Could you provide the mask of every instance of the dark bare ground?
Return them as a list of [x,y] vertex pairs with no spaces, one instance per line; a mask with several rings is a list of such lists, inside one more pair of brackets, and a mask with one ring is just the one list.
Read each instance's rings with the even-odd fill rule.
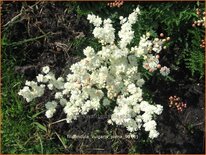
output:
[[[161,93],[155,94],[161,98],[155,97],[156,103],[162,103],[165,109],[162,116],[158,120],[158,129],[160,133],[159,138],[151,143],[147,141],[143,142],[138,139],[146,136],[140,134],[137,140],[127,139],[101,139],[94,138],[76,139],[72,139],[68,136],[75,134],[80,135],[98,136],[103,135],[116,135],[124,137],[127,133],[125,129],[109,126],[106,122],[110,114],[109,112],[97,114],[93,111],[86,117],[82,117],[70,124],[63,122],[49,126],[49,122],[65,118],[65,115],[59,110],[59,115],[48,121],[44,115],[38,117],[38,121],[47,125],[48,130],[55,132],[68,138],[68,148],[66,148],[64,153],[128,153],[133,148],[137,148],[142,153],[204,153],[204,82],[201,81],[197,83],[189,83],[183,82],[182,86],[176,86],[168,88],[165,92],[164,88],[159,88],[155,86],[151,89],[159,89]],[[49,65],[58,76],[66,73],[68,69],[61,70],[78,61],[79,57],[75,53],[75,48],[72,43],[75,39],[90,35],[88,23],[83,17],[77,17],[74,8],[70,5],[65,5],[65,3],[58,3],[38,2],[32,3],[16,2],[14,3],[3,3],[3,25],[7,24],[3,29],[3,34],[6,34],[11,43],[47,34],[43,38],[16,46],[9,46],[6,48],[13,48],[13,53],[17,59],[22,59],[19,64],[15,69],[15,74],[23,73],[28,80],[32,80],[39,72],[42,66]],[[187,98],[188,107],[182,114],[168,108],[167,101],[170,92],[175,92]],[[37,110],[45,107],[43,101],[47,100],[47,97],[39,99],[39,103]],[[55,142],[60,143],[59,138],[53,133]],[[22,14],[17,19],[9,23],[14,17],[19,15],[22,10]],[[98,115],[108,116],[102,118]]]

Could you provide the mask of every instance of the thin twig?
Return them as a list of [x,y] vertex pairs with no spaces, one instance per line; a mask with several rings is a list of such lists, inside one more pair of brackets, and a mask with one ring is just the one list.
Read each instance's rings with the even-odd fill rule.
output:
[[201,123],[193,124],[193,128],[195,126],[198,126],[204,124],[204,122],[199,122]]
[[33,38],[26,39],[22,41],[15,42],[8,44],[1,44],[4,46],[16,46],[26,43],[34,41],[45,37],[49,35],[51,35],[55,34],[50,32],[48,33],[44,35],[43,35]]
[[4,25],[2,26],[5,27],[12,23],[20,17],[23,13],[24,10],[25,12],[25,8],[23,7],[22,7],[19,14],[15,16],[9,21]]
[[[5,27],[16,21],[23,13],[26,13],[24,12],[28,10],[27,8],[26,10],[23,6],[20,11],[20,13],[15,16],[9,21],[4,25],[2,26]],[[32,8],[34,7],[41,2],[36,2],[38,3],[33,4],[35,5],[29,6],[29,9],[34,9]]]
[[62,119],[55,122],[49,124],[51,125],[62,122],[66,120],[66,118],[64,119]]
[[186,122],[188,117],[191,112],[188,112],[185,118],[184,122]]
[[55,132],[56,135],[62,144],[65,149],[67,149],[67,146],[66,145],[62,140],[57,132]]

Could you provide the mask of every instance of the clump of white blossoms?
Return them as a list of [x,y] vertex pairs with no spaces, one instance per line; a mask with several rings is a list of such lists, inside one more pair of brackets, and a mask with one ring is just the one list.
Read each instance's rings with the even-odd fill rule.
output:
[[[155,116],[161,114],[163,109],[162,105],[157,105],[151,104],[143,99],[142,95],[143,95],[142,87],[145,81],[141,78],[141,74],[138,70],[138,59],[143,59],[143,68],[155,70],[158,68],[159,61],[156,55],[152,54],[152,52],[158,54],[162,49],[163,41],[160,39],[149,40],[149,33],[142,36],[138,45],[133,47],[128,47],[134,37],[134,32],[132,29],[132,25],[137,21],[140,11],[138,7],[127,17],[129,18],[120,17],[121,30],[118,33],[119,39],[115,39],[115,30],[110,19],[103,20],[99,17],[93,14],[88,15],[88,19],[95,27],[93,31],[94,37],[97,38],[102,45],[102,49],[100,51],[96,51],[90,46],[86,47],[83,52],[86,57],[80,61],[72,65],[70,69],[72,73],[67,75],[65,80],[61,77],[56,79],[55,75],[51,72],[48,66],[44,67],[41,74],[37,75],[37,82],[26,82],[26,86],[18,92],[22,96],[29,102],[35,98],[43,95],[46,88],[54,92],[54,101],[47,102],[45,105],[47,110],[46,113],[46,117],[50,118],[55,114],[57,106],[62,107],[67,116],[65,120],[69,123],[78,118],[79,115],[86,115],[91,110],[97,110],[102,106],[109,107],[111,103],[115,103],[116,105],[110,119],[108,121],[109,124],[114,124],[126,127],[128,131],[134,134],[143,129],[148,132],[151,139],[156,138],[159,134],[156,128]],[[170,72],[167,68],[164,68],[160,72],[166,75]]]

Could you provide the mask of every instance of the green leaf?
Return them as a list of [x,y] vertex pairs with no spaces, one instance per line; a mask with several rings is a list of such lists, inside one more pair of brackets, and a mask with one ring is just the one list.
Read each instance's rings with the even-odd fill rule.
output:
[[33,115],[32,117],[33,119],[40,115],[41,114],[45,112],[45,110],[40,112],[39,112]]
[[32,123],[35,125],[40,129],[46,132],[47,132],[47,128],[41,124],[37,122]]

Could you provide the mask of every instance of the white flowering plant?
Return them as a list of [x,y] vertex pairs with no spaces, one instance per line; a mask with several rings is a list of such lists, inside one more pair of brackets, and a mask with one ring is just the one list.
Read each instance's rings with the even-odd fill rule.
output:
[[[134,32],[132,29],[133,24],[137,22],[140,11],[138,6],[128,17],[119,17],[121,28],[118,33],[118,37],[115,36],[115,29],[113,26],[111,19],[102,19],[98,16],[91,14],[89,14],[87,18],[90,23],[94,25],[93,35],[99,42],[102,46],[101,50],[96,51],[90,46],[86,47],[83,51],[85,58],[74,64],[70,68],[71,72],[66,78],[60,77],[57,78],[50,70],[49,65],[42,68],[42,73],[37,76],[36,81],[26,81],[24,88],[20,90],[18,94],[22,96],[29,102],[43,95],[46,89],[54,92],[54,100],[45,103],[46,112],[45,114],[47,118],[51,118],[55,115],[59,115],[56,111],[57,106],[62,107],[66,117],[65,119],[67,123],[70,123],[81,115],[86,115],[91,110],[97,110],[103,107],[109,108],[112,103],[116,103],[110,119],[108,121],[109,124],[114,124],[125,127],[131,134],[136,134],[143,129],[147,132],[149,132],[149,138],[154,139],[160,134],[156,129],[157,124],[155,120],[156,116],[161,114],[163,110],[162,106],[158,104],[152,104],[143,99],[143,92],[142,88],[145,82],[140,71],[141,67],[151,72],[155,71],[160,68],[160,72],[163,76],[167,76],[171,70],[165,66],[163,68],[159,63],[159,54],[163,47],[165,40],[156,38],[152,40],[149,32],[141,36],[139,44],[129,48],[129,46],[134,37]],[[141,66],[138,62],[142,62]]]

